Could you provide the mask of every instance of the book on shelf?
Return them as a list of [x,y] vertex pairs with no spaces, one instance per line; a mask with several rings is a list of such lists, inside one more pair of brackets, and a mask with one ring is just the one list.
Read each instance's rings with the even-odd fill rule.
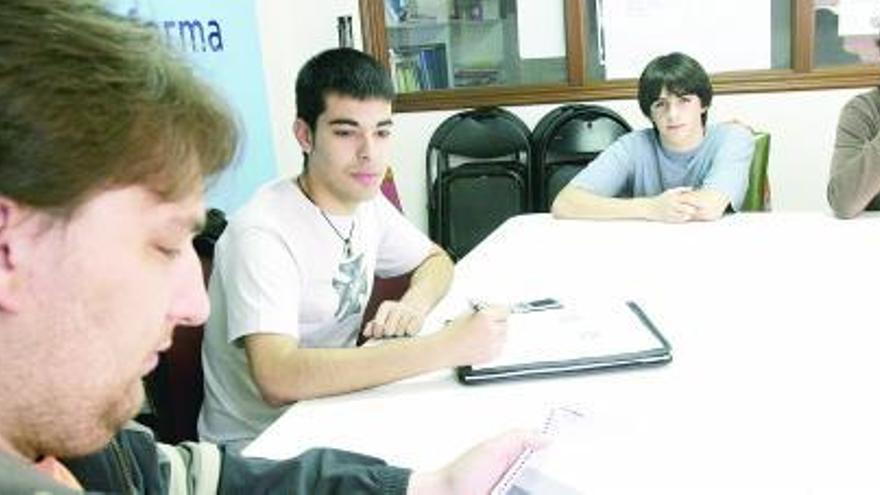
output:
[[394,50],[392,58],[392,68],[394,81],[398,92],[408,92],[449,88],[449,80],[447,68],[446,48],[444,44],[425,45],[400,47]]

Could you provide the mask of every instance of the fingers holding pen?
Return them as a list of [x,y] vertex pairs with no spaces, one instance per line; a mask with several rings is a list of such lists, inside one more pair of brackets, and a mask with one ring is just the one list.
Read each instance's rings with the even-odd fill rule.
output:
[[477,310],[460,316],[448,324],[444,331],[451,349],[454,365],[470,365],[483,363],[492,360],[500,354],[507,337],[509,309],[505,306],[491,305],[484,305]]

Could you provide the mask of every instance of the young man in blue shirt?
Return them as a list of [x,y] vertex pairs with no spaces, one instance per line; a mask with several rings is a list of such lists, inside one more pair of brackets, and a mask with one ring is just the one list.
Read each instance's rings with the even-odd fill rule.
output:
[[709,77],[697,61],[682,53],[673,53],[653,59],[644,70],[639,81],[638,101],[643,114],[653,122],[653,128],[633,132],[618,139],[566,186],[555,199],[551,210],[555,217],[596,219],[635,218],[669,222],[719,219],[730,206],[734,211],[740,208],[748,186],[748,174],[754,148],[752,137],[747,129],[737,124],[706,125],[707,113],[713,94]]

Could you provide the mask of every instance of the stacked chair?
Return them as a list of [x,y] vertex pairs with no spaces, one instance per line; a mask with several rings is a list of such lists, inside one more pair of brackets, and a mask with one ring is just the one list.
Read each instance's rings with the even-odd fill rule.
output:
[[585,167],[618,138],[632,130],[627,121],[610,109],[598,105],[568,104],[559,107],[544,116],[535,127],[532,136],[533,161],[534,210],[538,212],[548,212],[556,195],[579,171]]
[[446,249],[454,259],[460,259],[493,230],[509,217],[531,211],[531,150],[529,129],[519,118],[504,109],[493,107],[461,112],[446,119],[431,136],[426,155],[429,227],[431,238]]

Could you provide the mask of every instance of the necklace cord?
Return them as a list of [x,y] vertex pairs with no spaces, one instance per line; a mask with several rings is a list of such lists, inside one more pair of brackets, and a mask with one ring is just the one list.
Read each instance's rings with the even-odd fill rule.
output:
[[330,219],[322,208],[316,204],[302,180],[302,176],[298,176],[296,179],[296,183],[305,196],[318,210],[321,215],[336,235],[343,243],[347,255],[350,255],[351,247],[351,241],[355,226],[354,220],[352,220],[351,226],[347,237],[342,235],[340,231]]

